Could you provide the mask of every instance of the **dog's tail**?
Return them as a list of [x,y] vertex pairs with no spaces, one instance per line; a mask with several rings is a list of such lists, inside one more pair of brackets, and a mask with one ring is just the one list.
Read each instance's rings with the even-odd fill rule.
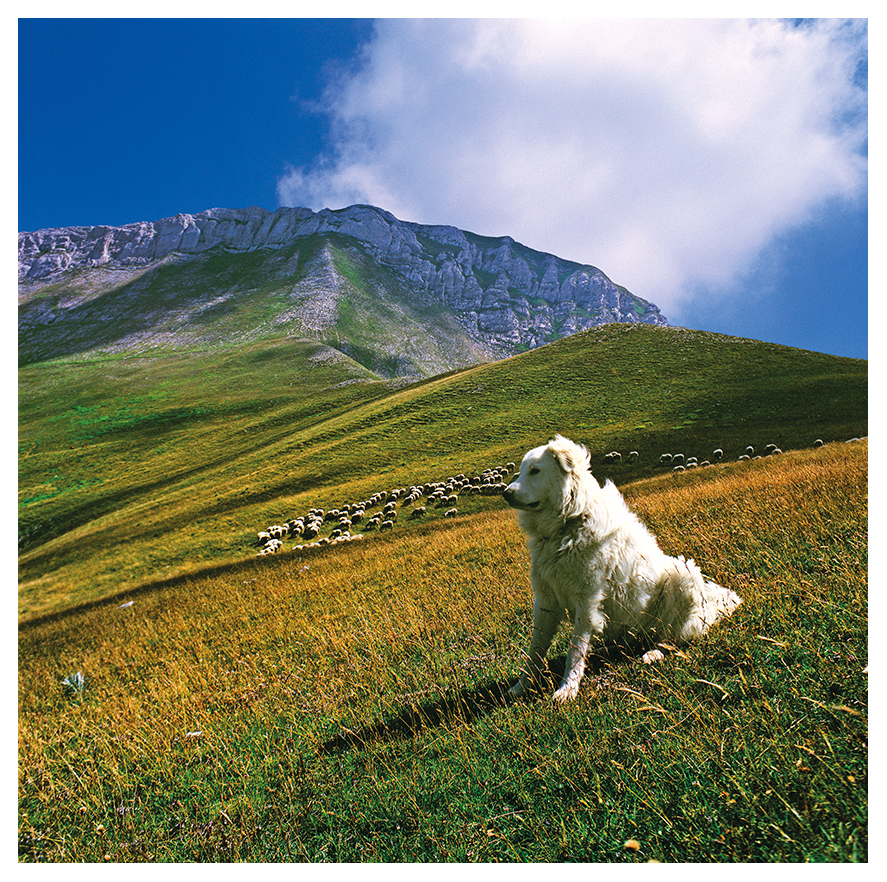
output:
[[691,559],[685,559],[681,556],[675,559],[675,570],[683,576],[684,585],[689,588],[690,608],[678,636],[681,641],[692,640],[705,634],[719,619],[731,615],[742,602],[741,598],[733,591],[705,578],[696,563]]

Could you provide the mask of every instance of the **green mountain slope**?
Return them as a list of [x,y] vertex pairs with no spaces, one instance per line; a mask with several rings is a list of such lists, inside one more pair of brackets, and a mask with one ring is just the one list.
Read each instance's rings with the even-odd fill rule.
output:
[[[528,353],[407,385],[377,380],[364,367],[316,343],[284,338],[245,342],[238,347],[139,357],[62,359],[23,367],[20,372],[20,616],[30,618],[116,594],[134,585],[248,556],[257,530],[317,507],[328,508],[381,491],[518,460],[525,450],[559,431],[590,446],[594,473],[622,482],[658,472],[661,452],[680,452],[706,459],[717,446],[733,461],[749,445],[778,444],[783,450],[867,434],[867,362],[701,332],[642,325],[614,324],[583,332]],[[615,448],[623,453],[622,463],[605,463],[602,456]],[[504,505],[497,498],[475,497],[474,507]]]
[[38,289],[39,295],[24,293],[20,310],[20,364],[31,364],[49,359],[93,353],[143,355],[236,347],[246,343],[287,338],[317,340],[347,355],[378,376],[427,376],[490,359],[488,352],[469,339],[453,312],[440,303],[416,295],[388,270],[369,258],[353,239],[335,234],[305,237],[283,248],[230,253],[219,248],[187,259],[173,255],[147,269],[125,273],[101,267],[77,269]]

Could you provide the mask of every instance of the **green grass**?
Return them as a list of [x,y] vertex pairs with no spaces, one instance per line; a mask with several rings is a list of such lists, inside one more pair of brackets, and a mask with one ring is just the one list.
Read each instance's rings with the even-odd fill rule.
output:
[[[859,862],[867,860],[867,442],[842,443],[867,433],[867,363],[683,329],[606,326],[507,360],[414,383],[384,382],[312,341],[278,338],[135,357],[73,357],[22,367],[19,374],[19,853],[21,861],[312,861]],[[505,464],[556,431],[589,445],[595,475],[613,478],[668,552],[693,556],[709,576],[741,593],[745,603],[703,641],[651,668],[602,651],[593,658],[577,702],[556,708],[547,697],[507,705],[503,700],[528,644],[531,612],[527,551],[512,515],[499,498],[461,496],[456,520],[434,511],[417,527],[402,516],[394,531],[347,544],[256,559],[255,532],[319,505],[328,509],[384,490]],[[725,450],[725,463],[676,475],[657,464],[662,451],[707,458],[716,446]],[[739,453],[772,442],[785,454],[740,464]],[[636,462],[603,463],[611,449],[640,451]],[[552,648],[553,677],[563,665],[567,633]],[[79,671],[86,679],[82,692],[61,684]]]
[[[681,452],[704,459],[718,446],[733,460],[750,444],[760,449],[772,441],[785,450],[809,448],[817,437],[829,442],[867,434],[867,363],[735,338],[678,329],[609,325],[506,360],[407,385],[377,381],[354,361],[318,362],[318,343],[284,338],[203,351],[128,358],[71,358],[20,369],[19,492],[20,560],[19,617],[28,620],[113,596],[165,577],[250,557],[256,531],[317,506],[327,508],[383,490],[519,460],[524,451],[559,431],[590,447],[595,475],[624,483],[657,473],[660,452]],[[601,456],[612,449],[640,451],[637,462],[606,465]]]
[[[512,514],[497,507],[310,553],[289,552],[155,582],[131,594],[132,606],[107,602],[22,625],[19,650],[19,853],[21,861],[303,861],[862,862],[867,860],[867,443],[863,442],[643,479],[626,485],[626,495],[669,552],[689,554],[712,577],[742,594],[744,605],[697,644],[653,667],[601,653],[593,657],[577,701],[563,707],[542,698],[506,705],[501,694],[517,673],[529,636],[531,611],[527,551]],[[62,678],[81,670],[87,682],[82,693],[63,690]],[[552,650],[552,669],[562,668],[567,636],[563,631]]]

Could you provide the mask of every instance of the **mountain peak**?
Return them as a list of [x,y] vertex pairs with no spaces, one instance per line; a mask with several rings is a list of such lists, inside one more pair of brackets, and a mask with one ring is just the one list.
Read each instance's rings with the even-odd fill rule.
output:
[[[181,316],[204,315],[191,300],[211,300],[218,314],[250,295],[259,297],[278,284],[281,319],[270,324],[277,332],[305,332],[298,313],[335,276],[335,298],[329,290],[322,313],[333,324],[312,330],[339,342],[343,351],[364,352],[365,346],[343,337],[342,325],[351,322],[350,335],[373,337],[372,346],[385,348],[384,334],[369,334],[366,324],[391,329],[404,323],[417,327],[424,321],[435,325],[435,332],[465,337],[462,346],[443,345],[453,356],[440,355],[424,366],[421,354],[389,353],[384,357],[408,373],[451,368],[530,349],[580,330],[613,321],[667,325],[657,307],[614,284],[600,269],[530,249],[508,236],[487,237],[451,226],[405,223],[380,207],[359,204],[337,209],[280,208],[276,210],[212,208],[202,212],[119,226],[72,227],[19,233],[19,292],[22,347],[39,344],[39,328],[76,318],[76,310],[100,296],[106,313],[125,308],[116,302],[126,293],[126,311],[133,313],[146,306],[134,294],[150,284],[174,283],[174,273],[158,274],[158,268],[173,262],[190,281],[163,294],[164,309],[140,316],[137,323],[142,334],[155,322],[169,328],[176,298],[189,300],[189,307],[176,306]],[[222,277],[212,257],[231,256]],[[330,247],[324,262],[315,260],[319,241]],[[311,277],[312,268],[324,264],[326,275]],[[78,325],[82,346],[89,348],[88,334]],[[232,267],[239,254],[242,265],[239,275]],[[256,255],[265,263],[260,277]],[[209,322],[197,330],[208,333]]]

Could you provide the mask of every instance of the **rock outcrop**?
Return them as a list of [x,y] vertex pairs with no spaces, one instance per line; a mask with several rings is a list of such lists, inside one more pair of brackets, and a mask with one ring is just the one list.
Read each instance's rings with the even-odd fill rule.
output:
[[[105,279],[113,271],[127,278],[171,260],[178,262],[213,254],[244,254],[285,248],[303,240],[333,237],[364,264],[374,263],[401,287],[403,296],[427,307],[436,304],[454,316],[469,338],[493,358],[532,348],[592,326],[613,322],[639,322],[666,326],[667,322],[657,307],[616,285],[598,269],[535,251],[507,237],[484,237],[449,226],[433,226],[402,222],[384,210],[362,204],[343,209],[314,212],[305,208],[281,208],[273,212],[257,208],[238,210],[216,208],[195,215],[181,214],[160,221],[135,223],[119,227],[76,227],[19,233],[19,273],[20,303],[28,302],[39,292],[55,288],[76,270],[82,275],[101,268]],[[28,326],[49,322],[64,311],[64,303],[32,302]]]

